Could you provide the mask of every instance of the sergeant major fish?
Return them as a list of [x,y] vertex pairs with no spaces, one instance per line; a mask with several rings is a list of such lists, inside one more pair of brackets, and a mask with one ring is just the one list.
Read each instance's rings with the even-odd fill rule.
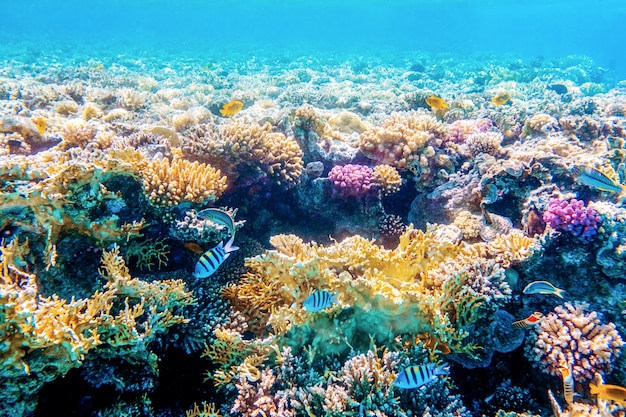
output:
[[194,275],[195,278],[206,278],[212,275],[229,256],[233,252],[240,248],[233,246],[234,234],[224,245],[223,241],[213,248],[208,250],[203,254],[200,257],[195,266]]
[[306,298],[303,305],[306,310],[310,312],[318,312],[325,309],[329,307],[333,304],[335,298],[333,294],[328,291],[324,290],[316,290]]
[[435,380],[440,375],[449,375],[448,363],[444,363],[438,367],[434,364],[430,363],[425,365],[411,366],[404,369],[399,373],[394,383],[395,386],[404,389],[411,389],[418,388]]

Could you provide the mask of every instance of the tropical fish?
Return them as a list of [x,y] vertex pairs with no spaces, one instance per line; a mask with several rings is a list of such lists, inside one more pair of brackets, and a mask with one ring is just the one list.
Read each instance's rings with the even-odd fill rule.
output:
[[543,314],[540,312],[533,312],[528,318],[521,320],[516,321],[511,324],[514,328],[522,329],[539,323],[543,317]]
[[222,225],[226,227],[230,236],[233,236],[235,232],[234,221],[231,215],[227,212],[223,210],[215,208],[208,208],[198,212],[197,216],[202,218],[207,219],[215,223]]
[[240,248],[233,246],[234,235],[225,243],[221,241],[218,245],[202,254],[196,264],[194,272],[194,278],[206,278],[212,275],[229,256],[233,252]]
[[328,291],[324,290],[316,290],[306,298],[303,305],[306,310],[310,312],[318,312],[325,309],[330,307],[333,303],[335,298],[333,294]]
[[626,407],[626,388],[619,386],[615,385],[599,384],[597,385],[593,384],[589,384],[591,395],[596,395],[600,398],[609,401],[613,401],[619,404],[624,407]]
[[199,245],[193,242],[185,242],[183,245],[186,249],[197,254],[202,254],[204,251],[204,249]]
[[439,111],[447,111],[449,108],[449,106],[443,98],[436,96],[430,96],[425,99],[426,104],[431,107],[432,110]]
[[580,183],[604,191],[614,193],[621,193],[626,191],[626,186],[617,183],[598,170],[589,166],[582,168],[576,167],[572,168],[571,172]]
[[497,106],[500,106],[506,104],[510,101],[511,97],[509,93],[505,92],[497,95],[491,99],[491,102]]
[[240,101],[235,100],[231,100],[231,101],[227,103],[219,110],[223,117],[230,117],[236,115],[243,107],[243,103]]
[[524,288],[523,293],[526,294],[552,294],[557,296],[563,299],[563,294],[565,290],[557,288],[554,285],[547,281],[533,281]]
[[46,120],[42,117],[38,117],[32,120],[35,124],[38,132],[39,132],[39,134],[43,135],[47,129],[47,124]]
[[411,389],[418,388],[435,380],[438,375],[449,375],[448,363],[444,363],[438,367],[434,364],[430,363],[425,365],[415,366],[411,366],[404,369],[399,373],[394,383],[397,387],[405,389]]
[[565,399],[568,404],[572,404],[574,395],[574,382],[572,370],[570,364],[561,363],[559,370],[562,376],[563,384],[563,394]]

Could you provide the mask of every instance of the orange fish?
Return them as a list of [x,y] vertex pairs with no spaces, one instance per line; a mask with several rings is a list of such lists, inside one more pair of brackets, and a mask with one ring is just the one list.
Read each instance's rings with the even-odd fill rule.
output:
[[191,242],[185,242],[183,246],[188,250],[192,252],[197,254],[201,254],[205,252],[204,251],[203,248],[199,245],[195,243]]
[[236,115],[243,107],[243,103],[240,101],[235,100],[231,100],[231,101],[227,103],[220,109],[220,113],[225,117],[230,117]]
[[444,112],[448,110],[449,106],[447,102],[442,98],[437,96],[430,96],[425,99],[426,104],[431,107],[432,111],[439,111]]
[[500,106],[506,104],[510,101],[511,97],[509,93],[502,93],[492,98],[491,102],[497,106]]
[[619,386],[615,385],[599,384],[597,385],[593,384],[589,384],[591,395],[597,395],[598,397],[608,401],[612,401],[617,403],[621,405],[622,407],[626,407],[626,388]]
[[528,318],[521,320],[516,321],[511,324],[513,328],[514,327],[519,329],[523,329],[532,325],[538,324],[541,320],[543,318],[543,314],[540,312],[533,312]]

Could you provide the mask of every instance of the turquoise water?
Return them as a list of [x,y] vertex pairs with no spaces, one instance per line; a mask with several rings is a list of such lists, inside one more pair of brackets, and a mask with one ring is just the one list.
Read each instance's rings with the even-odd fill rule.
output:
[[584,55],[591,57],[597,64],[626,78],[626,59],[622,51],[626,33],[623,24],[626,14],[626,6],[620,1],[450,1],[174,1],[35,1],[5,2],[2,7],[5,17],[0,22],[0,43],[17,48],[34,43],[44,49],[61,48],[65,51],[78,49],[96,56],[111,53],[127,53],[138,48],[150,54],[165,51],[198,55],[220,51],[261,56],[270,52],[285,51],[298,54],[344,52],[364,55],[390,53],[405,56],[413,51],[444,52],[462,55],[478,52],[492,52],[518,55],[522,57]]

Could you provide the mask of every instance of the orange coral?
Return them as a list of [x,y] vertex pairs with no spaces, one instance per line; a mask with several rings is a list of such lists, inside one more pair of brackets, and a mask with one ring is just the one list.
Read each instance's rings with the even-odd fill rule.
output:
[[183,201],[188,201],[199,203],[216,200],[226,190],[226,177],[222,177],[220,171],[207,164],[201,164],[196,161],[190,162],[181,158],[174,158],[172,162],[168,159],[154,160],[149,163],[143,173],[143,184],[145,193],[153,203],[164,206],[175,205]]

